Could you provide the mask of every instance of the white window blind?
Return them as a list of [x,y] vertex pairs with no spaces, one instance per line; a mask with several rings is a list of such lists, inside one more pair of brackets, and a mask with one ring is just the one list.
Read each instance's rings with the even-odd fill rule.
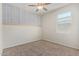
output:
[[58,14],[57,18],[57,22],[58,24],[62,24],[71,23],[71,12],[65,12]]
[[69,29],[72,19],[72,13],[70,11],[66,11],[68,12],[65,12],[57,14],[57,30],[60,31],[65,31]]

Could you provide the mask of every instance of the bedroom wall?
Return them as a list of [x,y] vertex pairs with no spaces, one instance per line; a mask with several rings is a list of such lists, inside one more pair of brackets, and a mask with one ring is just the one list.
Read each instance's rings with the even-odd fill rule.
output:
[[2,4],[0,2],[0,56],[2,52]]
[[[56,43],[64,45],[70,47],[79,49],[79,45],[78,32],[78,30],[79,32],[78,27],[79,13],[78,8],[76,4],[72,4],[74,5],[66,6],[57,10],[52,11],[47,14],[46,14],[42,17],[43,21],[42,25],[43,27],[42,26],[43,30],[42,28],[43,32],[43,39],[46,40]],[[56,18],[57,14],[62,13],[60,12],[64,12],[65,11],[71,11],[72,13],[72,22],[70,28],[64,32],[63,33],[56,28],[57,23],[56,22]]]
[[[77,26],[77,30],[78,36],[77,34],[78,38],[79,39],[79,4],[77,7],[78,14],[77,17],[78,17]],[[79,41],[78,39],[78,43]]]
[[36,41],[41,39],[41,32],[40,21],[40,17],[34,14],[30,13],[29,13],[23,9],[13,6],[9,4],[5,4],[1,5],[3,6],[2,10],[3,8],[3,23],[2,21],[3,25],[3,30],[2,28],[3,32],[3,48],[13,47],[14,46],[26,43]]

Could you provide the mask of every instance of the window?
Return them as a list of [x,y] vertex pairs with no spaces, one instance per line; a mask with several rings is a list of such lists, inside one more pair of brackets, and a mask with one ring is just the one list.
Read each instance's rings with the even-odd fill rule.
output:
[[62,24],[71,23],[71,12],[66,12],[58,14],[57,19],[58,24]]
[[59,13],[57,16],[57,30],[61,31],[65,31],[69,29],[71,22],[72,18],[71,20],[72,17],[70,16],[72,15],[70,11],[66,11],[68,12]]

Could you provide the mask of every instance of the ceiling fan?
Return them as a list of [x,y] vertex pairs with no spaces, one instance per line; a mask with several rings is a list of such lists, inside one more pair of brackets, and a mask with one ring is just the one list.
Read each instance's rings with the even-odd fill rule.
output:
[[45,6],[50,4],[52,3],[34,3],[36,4],[29,5],[27,6],[31,6],[36,8],[35,11],[36,12],[40,11],[41,10],[47,11],[48,10]]

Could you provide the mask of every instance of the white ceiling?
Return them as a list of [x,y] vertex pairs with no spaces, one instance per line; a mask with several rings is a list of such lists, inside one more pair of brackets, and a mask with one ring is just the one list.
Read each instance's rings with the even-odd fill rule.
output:
[[[12,3],[11,5],[21,8],[22,8],[31,13],[33,13],[38,14],[34,11],[35,7],[33,7],[27,5],[33,4],[35,3]],[[49,12],[61,7],[68,5],[67,3],[52,3],[50,4],[46,6],[45,7],[49,10],[47,11],[42,11],[45,13]]]

